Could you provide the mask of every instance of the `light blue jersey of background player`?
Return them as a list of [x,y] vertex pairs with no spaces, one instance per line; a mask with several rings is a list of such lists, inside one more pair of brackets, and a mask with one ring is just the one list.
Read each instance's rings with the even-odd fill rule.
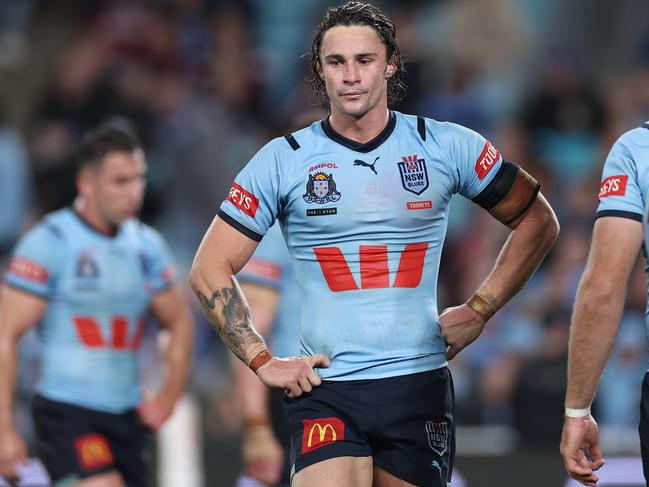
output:
[[338,135],[323,121],[266,144],[239,174],[219,212],[221,218],[251,238],[260,240],[276,219],[280,220],[289,250],[295,261],[296,276],[302,292],[300,342],[302,355],[321,353],[331,357],[331,367],[318,370],[322,378],[336,380],[371,379],[410,374],[446,366],[445,344],[439,328],[436,292],[440,256],[446,230],[449,202],[454,192],[473,199],[481,193],[499,171],[502,159],[497,150],[479,134],[458,125],[392,112],[387,127],[373,140],[363,145]]
[[240,282],[249,282],[275,289],[279,292],[280,297],[268,344],[270,349],[274,355],[282,357],[297,356],[299,352],[300,289],[295,278],[292,259],[286,245],[278,223],[270,228],[246,265],[237,275]]
[[88,226],[70,207],[49,215],[22,238],[15,250],[4,279],[9,285],[49,300],[37,331],[43,343],[42,371],[36,390],[46,398],[106,412],[117,413],[133,408],[140,402],[140,388],[136,356],[143,330],[145,318],[152,296],[173,284],[174,273],[171,255],[165,243],[156,231],[134,219],[126,220],[114,237],[101,233]]
[[[631,130],[620,136],[611,149],[604,164],[601,187],[599,194],[600,203],[597,212],[597,217],[606,216],[613,216],[634,219],[643,223],[644,237],[644,250],[645,256],[649,255],[649,121],[642,126]],[[649,321],[645,320],[645,327],[649,337]],[[644,268],[649,273],[649,264]]]

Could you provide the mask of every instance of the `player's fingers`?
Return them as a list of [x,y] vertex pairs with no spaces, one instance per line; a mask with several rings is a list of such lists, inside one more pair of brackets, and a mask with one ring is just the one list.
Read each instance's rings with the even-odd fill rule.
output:
[[321,379],[317,373],[312,369],[310,370],[309,370],[306,376],[307,379],[312,386],[316,387],[320,385],[321,383]]
[[312,386],[307,377],[302,377],[298,379],[298,384],[302,392],[308,393],[312,391]]
[[586,477],[592,474],[592,470],[587,465],[583,465],[579,460],[573,457],[565,457],[564,460],[566,468],[570,475],[575,477]]
[[603,466],[605,462],[601,449],[599,445],[591,447],[589,450],[590,460],[590,467],[593,471],[597,470]]
[[304,359],[311,368],[317,368],[315,367],[325,368],[329,367],[330,363],[330,359],[322,354],[317,354],[315,355],[309,356]]
[[293,398],[298,397],[302,395],[302,391],[297,382],[292,382],[287,385],[285,389],[286,389],[288,397]]
[[447,357],[447,361],[452,359],[458,354],[461,349],[461,348],[456,345],[449,345],[446,353]]

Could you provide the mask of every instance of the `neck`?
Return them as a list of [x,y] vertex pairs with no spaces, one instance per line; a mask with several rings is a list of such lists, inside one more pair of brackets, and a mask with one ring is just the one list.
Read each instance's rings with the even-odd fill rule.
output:
[[329,118],[329,123],[333,130],[344,137],[360,143],[365,143],[375,138],[387,126],[389,119],[389,111],[387,107],[377,110],[371,110],[359,118],[354,117],[333,109]]
[[74,210],[85,223],[97,231],[107,235],[116,235],[118,227],[102,218],[94,205],[87,199],[80,195],[78,195],[73,204]]

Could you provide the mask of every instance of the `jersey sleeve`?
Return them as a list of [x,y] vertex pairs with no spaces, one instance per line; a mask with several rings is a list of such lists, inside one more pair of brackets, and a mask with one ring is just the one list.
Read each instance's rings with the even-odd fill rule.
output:
[[177,276],[177,269],[170,249],[163,237],[154,228],[146,227],[146,259],[150,262],[143,267],[148,268],[147,283],[150,290],[153,294],[163,291],[171,286],[176,282]]
[[259,241],[272,225],[278,216],[281,208],[280,179],[280,161],[284,152],[281,147],[282,142],[286,144],[285,139],[275,139],[262,148],[249,162],[241,172],[237,175],[226,199],[221,205],[218,215],[228,223],[253,240]]
[[39,296],[45,299],[50,299],[56,284],[63,261],[63,253],[62,236],[49,223],[45,222],[36,226],[20,239],[10,259],[5,276],[5,282],[13,287]]
[[248,282],[277,289],[281,288],[284,275],[284,269],[290,256],[286,247],[279,225],[276,223],[266,234],[261,242],[257,247],[252,257],[239,273],[236,277],[242,282]]
[[442,149],[447,156],[455,179],[455,191],[467,198],[472,199],[488,186],[501,167],[503,159],[499,152],[492,143],[479,134],[465,127],[448,122],[443,124],[438,136]]
[[633,146],[629,133],[620,137],[612,147],[606,159],[603,170],[599,195],[599,204],[596,217],[611,216],[619,216],[641,221],[645,206],[636,157],[634,157]]

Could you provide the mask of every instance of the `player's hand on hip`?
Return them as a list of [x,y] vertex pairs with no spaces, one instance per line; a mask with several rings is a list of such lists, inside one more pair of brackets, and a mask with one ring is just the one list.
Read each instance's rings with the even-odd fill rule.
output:
[[563,458],[566,470],[570,476],[584,485],[596,487],[599,479],[594,472],[605,464],[599,444],[599,434],[597,424],[591,415],[583,418],[565,418],[561,441],[560,451]]
[[257,374],[261,381],[268,386],[284,388],[286,390],[289,397],[298,397],[311,391],[313,387],[320,385],[321,379],[314,370],[315,367],[324,368],[328,367],[330,362],[328,358],[320,353],[313,356],[281,358],[274,357],[257,370]]
[[281,446],[276,438],[270,425],[258,425],[245,428],[242,441],[242,451],[245,468],[246,473],[251,477],[266,485],[275,485],[279,482],[284,465],[284,454]]
[[475,340],[481,333],[484,327],[485,323],[484,319],[471,308],[468,305],[464,304],[459,306],[448,308],[442,312],[439,318],[441,332],[447,346],[447,359],[451,359],[464,348]]
[[137,411],[139,418],[142,423],[153,431],[157,431],[173,412],[175,404],[175,399],[166,394],[162,393],[155,394],[149,391],[145,391],[143,400],[138,407]]
[[17,466],[19,462],[26,465],[28,460],[26,447],[22,438],[13,430],[0,432],[0,475],[10,482],[19,482],[19,476],[17,472]]

